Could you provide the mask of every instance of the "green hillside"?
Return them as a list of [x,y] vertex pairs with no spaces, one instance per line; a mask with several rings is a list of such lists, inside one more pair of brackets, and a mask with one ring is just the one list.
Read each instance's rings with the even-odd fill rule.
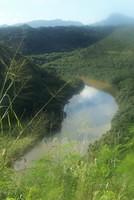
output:
[[[59,130],[64,115],[63,108],[65,104],[72,95],[76,92],[78,92],[83,85],[81,81],[74,80],[70,82],[63,80],[57,75],[55,71],[49,72],[43,69],[39,66],[34,64],[31,60],[25,57],[18,53],[18,49],[15,54],[9,49],[4,46],[0,45],[0,111],[0,152],[7,150],[9,152],[6,156],[6,162],[10,163],[32,146],[42,137],[45,135],[51,135],[54,131]],[[1,164],[1,156],[2,152],[0,155],[0,166]],[[9,147],[13,145],[13,149]],[[17,137],[17,143],[15,142]]]
[[[32,67],[35,71],[35,76],[31,75],[33,79],[32,83],[36,81],[32,90],[37,92],[36,85],[40,84],[40,89],[36,96],[43,95],[43,99],[46,94],[48,94],[46,89],[44,92],[44,81],[48,78],[47,86],[51,86],[51,91],[54,87],[58,77],[59,83],[63,84],[75,78],[79,79],[83,78],[87,80],[93,79],[98,80],[102,80],[112,85],[115,92],[114,95],[119,105],[119,109],[112,122],[111,130],[103,136],[100,140],[89,146],[88,151],[86,155],[81,155],[77,152],[71,152],[67,153],[69,148],[72,148],[72,144],[63,145],[60,150],[56,149],[51,153],[45,155],[43,159],[36,163],[32,169],[28,169],[21,173],[11,171],[11,168],[7,168],[7,166],[1,165],[0,170],[1,174],[0,185],[0,198],[3,200],[22,200],[20,199],[29,200],[87,200],[133,200],[134,196],[134,182],[133,178],[134,174],[133,162],[134,144],[134,58],[133,54],[134,42],[134,27],[129,26],[117,29],[111,34],[88,47],[81,49],[77,49],[71,52],[62,52],[30,56],[30,62],[33,62],[39,65],[32,65]],[[57,108],[57,101],[53,101],[52,110]],[[5,160],[5,153],[3,153],[1,157],[1,161]],[[70,85],[69,94],[75,91]],[[36,102],[42,102],[42,96],[41,99],[36,98]],[[75,89],[80,88],[81,84],[79,83]],[[56,80],[52,77],[57,73]],[[3,136],[0,142],[5,139]],[[56,115],[53,119],[57,119]],[[8,159],[11,157],[9,154]],[[28,65],[26,69],[29,69]],[[32,95],[32,100],[34,99]],[[61,105],[63,106],[65,102]]]
[[[12,100],[14,97],[20,88],[21,88],[20,92],[15,99],[13,105],[12,105],[17,115],[21,116],[23,118],[28,118],[35,114],[39,110],[43,107],[45,103],[47,103],[52,96],[52,94],[55,95],[58,90],[65,85],[66,90],[62,91],[60,95],[61,96],[57,95],[56,99],[53,100],[47,107],[47,112],[49,113],[53,112],[55,114],[57,110],[57,117],[58,115],[58,110],[61,116],[60,112],[62,112],[62,108],[67,100],[72,94],[76,89],[80,83],[76,83],[76,85],[72,83],[67,83],[63,80],[58,77],[54,70],[50,73],[43,69],[39,66],[34,64],[30,59],[24,57],[20,54],[17,53],[15,57],[13,56],[15,55],[12,51],[7,49],[3,47],[0,47],[1,49],[0,67],[1,83],[0,88],[3,87],[2,81],[3,83],[7,74],[8,74],[7,82],[3,91],[3,94],[11,83],[11,87],[8,91],[8,94]],[[6,105],[6,100],[2,102]],[[23,117],[22,115],[23,112]]]
[[22,43],[21,48],[21,52],[26,55],[33,54],[38,54],[56,52],[72,51],[72,50],[89,46],[105,37],[111,33],[115,28],[113,27],[108,27],[104,28],[98,27],[87,27],[89,26],[77,27],[73,26],[67,27],[51,27],[34,29],[26,25],[18,27],[13,27],[1,28],[0,31],[0,43],[1,43],[12,48],[12,50],[16,49],[20,43],[21,41]]
[[91,47],[72,52],[70,55],[65,55],[60,59],[58,59],[43,65],[42,61],[42,66],[47,69],[55,68],[59,74],[64,75],[68,78],[70,77],[70,73],[73,77],[74,75],[79,77],[83,76],[87,77],[106,81],[112,84],[118,91],[116,95],[116,98],[120,106],[120,109],[116,116],[117,120],[114,120],[114,124],[120,124],[118,128],[122,129],[122,126],[126,126],[126,124],[134,121],[133,111],[134,97],[134,66],[133,67],[134,60],[133,53],[134,39],[133,41],[134,35],[134,28],[129,27],[125,28],[121,28],[120,30],[116,31],[110,36],[99,42]]

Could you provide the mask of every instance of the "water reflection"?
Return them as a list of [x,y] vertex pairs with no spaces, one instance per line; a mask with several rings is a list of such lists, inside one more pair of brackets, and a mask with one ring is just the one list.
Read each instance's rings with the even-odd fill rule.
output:
[[86,86],[85,86],[81,93],[77,95],[73,96],[73,97],[65,107],[64,110],[66,113],[66,117],[63,122],[62,125],[61,133],[57,134],[57,137],[61,138],[66,138],[69,140],[87,140],[92,141],[96,139],[102,135],[105,132],[110,129],[111,123],[111,121],[114,115],[117,110],[117,105],[114,98],[109,94],[105,92],[101,91],[98,90],[92,87]]
[[[37,145],[29,152],[25,155],[19,160],[15,162],[14,167],[16,170],[20,170],[26,167],[30,167],[33,161],[41,159],[44,155],[54,151],[57,155],[60,149],[61,151],[66,144],[72,145],[71,151],[78,151],[83,153],[87,150],[89,143],[94,141],[100,137],[104,133],[109,130],[111,125],[111,121],[118,108],[117,104],[115,100],[111,95],[107,93],[86,85],[82,91],[78,95],[74,95],[70,100],[68,104],[65,106],[64,110],[66,113],[66,118],[63,120],[61,132],[55,135],[48,139],[46,138]],[[71,149],[67,148],[67,153]]]

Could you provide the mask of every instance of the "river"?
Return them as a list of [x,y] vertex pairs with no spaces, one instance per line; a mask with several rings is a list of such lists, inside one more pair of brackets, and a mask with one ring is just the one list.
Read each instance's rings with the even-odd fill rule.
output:
[[93,142],[98,139],[111,128],[111,122],[114,116],[118,109],[118,106],[116,102],[114,97],[110,94],[106,92],[97,89],[86,85],[79,94],[73,96],[65,106],[64,109],[66,116],[62,123],[61,131],[57,133],[51,137],[45,138],[40,142],[32,149],[22,157],[14,163],[14,169],[18,171],[18,170],[22,170],[26,168],[31,166],[35,161],[40,159],[46,154],[54,149],[55,152],[55,147],[64,144],[69,144],[73,143],[78,151],[82,153],[86,152],[88,147],[89,143]]

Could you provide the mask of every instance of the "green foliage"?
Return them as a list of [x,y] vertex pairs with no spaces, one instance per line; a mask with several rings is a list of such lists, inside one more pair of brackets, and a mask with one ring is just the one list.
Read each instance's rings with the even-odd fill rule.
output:
[[[37,119],[32,121],[37,125],[35,129],[31,125],[26,129],[26,136],[14,142],[14,138],[5,135],[0,138],[0,149],[1,153],[0,159],[1,163],[0,168],[0,199],[5,200],[13,199],[16,200],[38,200],[36,199],[45,200],[132,200],[134,196],[134,167],[133,155],[134,147],[134,128],[133,124],[134,120],[134,59],[133,55],[134,37],[134,30],[131,26],[116,31],[108,37],[97,43],[87,48],[68,53],[59,53],[47,54],[32,57],[37,64],[42,64],[42,67],[36,66],[29,61],[24,67],[27,72],[25,78],[30,75],[30,79],[27,80],[30,87],[24,88],[22,93],[12,108],[17,113],[25,107],[27,111],[28,120],[31,113],[35,113],[53,96],[55,96],[57,89],[62,85],[66,84],[66,80],[76,77],[80,78],[82,76],[107,81],[113,85],[117,90],[116,94],[116,98],[119,104],[119,110],[112,122],[112,129],[98,141],[89,147],[88,155],[82,156],[77,153],[63,153],[68,151],[69,145],[61,147],[60,151],[56,150],[47,155],[30,169],[20,172],[13,173],[10,169],[6,167],[5,162],[6,156],[10,160],[24,149],[33,142],[33,132],[37,132],[42,123],[40,124]],[[70,97],[70,91],[73,92],[83,86],[79,81],[73,85],[69,85],[62,95],[52,101],[47,109],[50,114],[46,116],[50,123],[58,118],[51,111],[57,112],[62,109],[66,99]],[[6,87],[12,83],[13,78],[16,77],[13,73],[9,73],[9,80]],[[5,145],[9,148],[12,141],[15,145],[11,148],[11,154],[6,152]],[[5,68],[1,60],[1,76],[3,79]],[[6,58],[6,54],[4,54],[4,63],[8,64],[11,60]],[[15,84],[15,89],[19,88],[21,83],[18,80]],[[55,76],[55,72],[63,78],[64,76],[64,81]],[[10,126],[10,116],[7,124]],[[27,135],[31,132],[31,138]],[[10,98],[12,97],[11,92],[9,92]],[[44,31],[42,29],[37,31]],[[16,117],[17,121],[20,119]],[[33,29],[31,33],[33,34]],[[18,59],[16,60],[18,64]]]
[[1,63],[0,75],[2,78],[0,85],[0,117],[1,133],[4,131],[1,129],[7,129],[9,125],[10,131],[16,123],[21,129],[21,124],[19,119],[24,120],[32,118],[35,114],[42,111],[46,113],[48,123],[46,125],[49,131],[57,130],[60,126],[60,124],[63,118],[63,107],[72,94],[77,91],[81,89],[82,85],[83,85],[81,81],[74,81],[75,83],[71,83],[71,80],[67,81],[63,80],[57,76],[56,72],[54,71],[49,72],[34,64],[31,60],[24,57],[18,54],[18,49],[15,54],[11,60],[12,54],[8,50],[7,54],[9,53],[10,57],[6,57],[3,50],[1,56]]
[[74,26],[68,27],[57,27],[39,28],[37,29],[31,28],[27,26],[22,26],[20,27],[11,27],[0,29],[0,42],[4,44],[5,45],[9,46],[13,49],[17,48],[19,43],[23,40],[23,45],[21,46],[21,50],[23,54],[28,55],[39,54],[43,53],[58,52],[70,51],[77,48],[80,48],[89,46],[110,34],[115,28],[111,27],[87,27],[72,27]]
[[[53,53],[51,61],[51,53],[49,56],[49,62],[47,63],[42,60],[42,67],[49,70],[54,68],[60,75],[62,78],[63,76],[67,79],[71,77],[77,77],[81,78],[82,76],[91,79],[89,78],[100,80],[104,80],[112,84],[115,89],[117,90],[116,95],[116,99],[119,104],[119,110],[112,123],[112,128],[110,134],[107,134],[106,137],[103,137],[105,143],[125,143],[128,137],[128,132],[127,131],[129,124],[134,122],[134,64],[133,66],[134,60],[133,52],[134,42],[134,27],[123,27],[116,30],[109,36],[89,47],[84,49],[76,50],[68,54],[63,53],[62,57],[53,60]],[[44,54],[44,58],[48,57]]]
[[[69,144],[65,146],[62,145],[59,150],[60,154],[57,154],[58,149],[52,152],[47,155],[41,160],[36,163],[32,168],[27,170],[23,173],[19,175],[20,180],[15,189],[16,190],[12,190],[10,197],[17,199],[21,193],[23,199],[30,200],[34,200],[38,199],[45,200],[69,200],[86,200],[84,199],[93,200],[128,200],[133,199],[134,191],[133,193],[134,184],[133,177],[134,173],[133,166],[134,163],[133,158],[133,149],[128,150],[126,147],[126,153],[122,158],[122,153],[120,150],[121,146],[117,146],[111,148],[106,145],[101,147],[98,152],[94,154],[94,159],[92,160],[85,155],[84,157],[78,153],[64,153],[68,152],[68,148],[72,149],[73,146],[69,146]],[[15,180],[18,181],[18,174],[17,172]],[[130,141],[127,145],[129,146]]]

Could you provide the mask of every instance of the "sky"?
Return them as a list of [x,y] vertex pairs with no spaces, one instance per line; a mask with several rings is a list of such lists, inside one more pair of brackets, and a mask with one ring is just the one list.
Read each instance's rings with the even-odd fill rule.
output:
[[11,24],[30,21],[32,20],[45,19],[43,20],[60,19],[67,20],[80,21],[86,24],[94,23],[95,22],[100,21],[108,16],[113,13],[121,13],[129,16],[133,16],[134,18],[134,0],[0,0],[0,24]]

